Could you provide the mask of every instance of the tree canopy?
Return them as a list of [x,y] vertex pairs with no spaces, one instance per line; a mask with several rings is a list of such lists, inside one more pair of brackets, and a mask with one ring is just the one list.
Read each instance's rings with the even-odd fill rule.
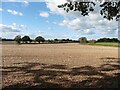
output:
[[21,36],[19,35],[17,35],[14,40],[19,44],[20,44],[21,38]]
[[31,40],[29,36],[24,36],[23,38],[22,36],[22,41],[26,43],[29,41],[30,43],[31,41]]
[[38,43],[43,42],[46,40],[41,36],[39,36],[35,38],[35,41],[40,42]]
[[[90,15],[89,14],[89,12],[93,12],[95,8],[96,2],[92,2],[90,1],[86,2],[83,0],[82,0],[78,2],[79,1],[74,1],[68,0],[68,2],[61,5],[58,5],[59,8],[65,8],[63,9],[67,12],[72,11],[79,11],[82,16]],[[112,1],[108,2],[100,3],[101,11],[100,9],[100,13],[103,17],[104,18],[108,19],[109,20],[113,20],[115,18],[117,22],[120,17],[120,1],[119,0],[114,2]],[[100,2],[100,0],[98,1]]]
[[96,41],[98,42],[118,42],[120,41],[116,38],[101,38]]
[[84,43],[83,44],[87,43],[87,38],[86,37],[83,37],[79,38],[80,43]]

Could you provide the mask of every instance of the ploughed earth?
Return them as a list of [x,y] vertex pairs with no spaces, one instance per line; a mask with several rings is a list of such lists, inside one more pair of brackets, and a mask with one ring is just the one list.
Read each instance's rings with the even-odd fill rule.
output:
[[99,46],[83,45],[77,44],[38,44],[32,45],[34,44],[30,44],[24,45],[26,44],[22,45],[2,45],[2,88],[4,89],[11,88],[90,88],[118,88],[118,86],[120,86],[118,82],[120,79],[120,63],[118,55],[118,49],[117,47]]

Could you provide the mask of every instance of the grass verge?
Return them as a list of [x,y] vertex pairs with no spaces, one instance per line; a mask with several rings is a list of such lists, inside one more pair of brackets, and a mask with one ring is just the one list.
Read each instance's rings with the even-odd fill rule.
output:
[[111,46],[116,47],[120,47],[120,43],[112,42],[99,42],[95,43],[88,43],[88,45],[94,45],[107,46]]

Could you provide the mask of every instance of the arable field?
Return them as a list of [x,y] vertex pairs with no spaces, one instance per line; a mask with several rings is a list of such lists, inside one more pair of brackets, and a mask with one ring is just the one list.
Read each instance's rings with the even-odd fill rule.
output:
[[20,88],[18,87],[27,88],[52,88],[56,87],[71,88],[77,87],[78,88],[87,88],[91,87],[102,88],[102,87],[107,88],[117,88],[118,86],[118,82],[120,74],[120,62],[118,56],[118,47],[114,47],[96,46],[89,45],[71,44],[34,44],[36,45],[29,44],[30,45],[26,44],[22,45],[3,45],[2,48],[2,61],[3,67],[2,65],[3,85],[3,89],[10,88]]

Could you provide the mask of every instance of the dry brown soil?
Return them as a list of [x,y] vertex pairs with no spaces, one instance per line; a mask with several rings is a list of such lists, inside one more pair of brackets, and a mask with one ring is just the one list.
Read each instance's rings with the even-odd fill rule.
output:
[[118,56],[118,49],[117,47],[93,46],[89,45],[71,44],[34,44],[36,45],[30,44],[26,44],[22,45],[2,45],[2,68],[3,84],[3,88],[8,87],[12,87],[34,88],[38,87],[36,88],[50,87],[48,88],[55,87],[81,87],[79,88],[88,87],[117,87],[118,85],[117,80],[120,74],[119,75],[120,67],[119,69],[120,64]]

